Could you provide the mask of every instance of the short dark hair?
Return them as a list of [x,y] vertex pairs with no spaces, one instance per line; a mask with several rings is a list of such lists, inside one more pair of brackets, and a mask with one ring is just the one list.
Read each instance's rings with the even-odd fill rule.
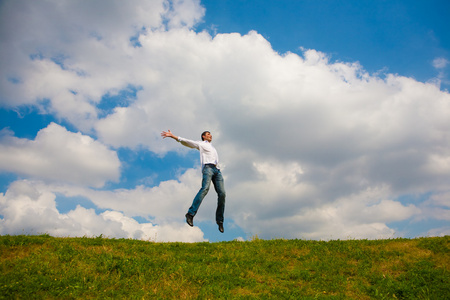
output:
[[206,134],[207,133],[211,133],[209,131],[205,131],[201,134],[201,138],[203,142],[204,140],[204,138],[203,138]]

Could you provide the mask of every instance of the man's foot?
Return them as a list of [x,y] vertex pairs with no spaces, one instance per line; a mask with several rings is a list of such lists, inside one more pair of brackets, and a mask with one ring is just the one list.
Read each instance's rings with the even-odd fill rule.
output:
[[219,229],[219,230],[222,234],[224,231],[223,223],[218,223]]
[[186,216],[186,220],[187,224],[191,226],[192,228],[193,224],[193,216],[188,213],[184,216]]

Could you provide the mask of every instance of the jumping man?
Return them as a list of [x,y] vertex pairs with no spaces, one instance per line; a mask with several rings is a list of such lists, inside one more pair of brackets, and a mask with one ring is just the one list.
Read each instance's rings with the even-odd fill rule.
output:
[[225,198],[226,195],[224,187],[224,181],[220,170],[218,153],[211,143],[212,139],[212,134],[208,131],[202,132],[201,137],[202,141],[194,141],[176,136],[169,130],[167,132],[163,131],[160,135],[164,138],[169,137],[179,142],[183,145],[190,148],[194,148],[200,151],[200,158],[202,169],[202,187],[194,198],[193,202],[186,215],[186,222],[191,226],[193,226],[193,219],[197,212],[204,198],[209,191],[211,180],[218,195],[218,202],[216,212],[216,223],[218,224],[219,230],[222,234],[224,230],[223,224],[224,220]]

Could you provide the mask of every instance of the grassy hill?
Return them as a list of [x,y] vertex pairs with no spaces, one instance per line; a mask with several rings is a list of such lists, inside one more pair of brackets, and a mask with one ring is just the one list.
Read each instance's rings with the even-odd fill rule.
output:
[[311,299],[331,298],[341,299],[450,299],[450,237],[380,240],[316,241],[294,240],[254,240],[246,242],[194,243],[156,243],[124,239],[86,238],[58,238],[43,236],[0,236],[0,299],[69,299],[74,298],[93,299],[115,298],[136,299]]

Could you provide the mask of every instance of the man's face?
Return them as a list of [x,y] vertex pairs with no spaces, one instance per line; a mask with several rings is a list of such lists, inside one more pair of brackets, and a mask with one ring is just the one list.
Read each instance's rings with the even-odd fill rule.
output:
[[212,138],[212,135],[208,132],[207,132],[203,135],[203,139],[206,141],[211,142]]

